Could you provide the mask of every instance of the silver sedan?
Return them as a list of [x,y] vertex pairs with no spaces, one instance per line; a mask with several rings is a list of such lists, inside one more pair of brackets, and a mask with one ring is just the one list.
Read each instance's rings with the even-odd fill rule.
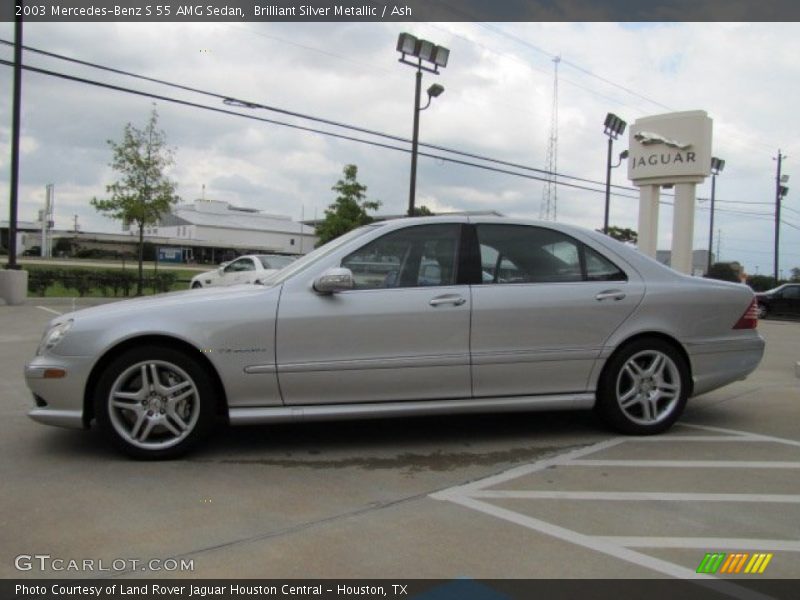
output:
[[747,286],[684,276],[599,233],[565,225],[488,217],[429,217],[376,223],[350,232],[286,267],[263,286],[239,286],[182,292],[103,305],[60,316],[51,321],[25,374],[36,404],[29,416],[40,423],[82,428],[95,421],[117,447],[137,459],[179,456],[209,433],[217,423],[244,424],[305,420],[484,412],[593,408],[612,428],[632,435],[665,432],[679,417],[688,399],[747,376],[763,358],[764,342],[756,330],[757,303]]

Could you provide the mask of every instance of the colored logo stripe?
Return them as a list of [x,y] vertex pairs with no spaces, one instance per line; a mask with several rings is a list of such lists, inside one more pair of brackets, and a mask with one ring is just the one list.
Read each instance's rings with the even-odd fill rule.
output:
[[727,559],[723,564],[720,570],[720,573],[726,573],[731,574],[738,573],[744,566],[745,562],[749,557],[749,553],[735,553],[728,555]]
[[760,554],[754,554],[752,558],[745,569],[745,573],[763,573],[774,555],[771,553],[766,554],[762,553]]
[[730,554],[722,553],[707,553],[696,570],[697,573],[710,574],[738,574],[743,572],[747,574],[760,574],[764,572],[767,566],[773,557],[773,553],[756,553],[751,555],[750,553],[739,552]]
[[696,573],[704,573],[711,574],[716,573],[726,556],[726,553],[707,553],[697,569]]

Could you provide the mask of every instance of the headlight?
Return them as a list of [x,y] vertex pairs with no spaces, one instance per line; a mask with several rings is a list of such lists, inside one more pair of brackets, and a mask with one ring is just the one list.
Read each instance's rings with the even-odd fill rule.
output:
[[38,347],[35,355],[40,355],[46,351],[50,350],[56,346],[64,337],[73,324],[73,319],[69,319],[69,320],[56,324],[46,330]]

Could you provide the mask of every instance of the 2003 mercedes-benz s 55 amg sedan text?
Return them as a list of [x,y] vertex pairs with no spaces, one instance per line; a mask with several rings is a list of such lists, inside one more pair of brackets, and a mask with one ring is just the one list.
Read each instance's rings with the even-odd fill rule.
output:
[[746,377],[761,361],[765,343],[757,332],[757,303],[747,286],[684,276],[599,233],[565,225],[490,217],[453,216],[404,219],[376,223],[352,231],[290,265],[259,285],[188,291],[103,305],[59,316],[50,322],[35,356],[24,371],[36,405],[29,415],[40,423],[87,428],[94,419],[116,445],[135,458],[176,457],[204,437],[218,421],[241,424],[302,420],[455,413],[594,408],[611,427],[632,435],[664,432],[679,418],[688,398]]

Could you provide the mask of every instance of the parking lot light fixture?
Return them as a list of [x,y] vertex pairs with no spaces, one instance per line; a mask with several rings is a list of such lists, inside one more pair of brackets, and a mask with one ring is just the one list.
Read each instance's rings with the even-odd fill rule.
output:
[[430,106],[432,99],[440,96],[445,90],[443,86],[439,84],[432,84],[427,90],[428,100],[425,106],[421,107],[419,110],[421,111],[426,109]]
[[712,264],[713,234],[714,228],[715,202],[715,184],[716,176],[720,174],[724,168],[725,164],[725,160],[720,159],[716,157],[711,157],[711,172],[712,178],[710,214],[709,234],[709,238],[707,262],[707,268],[706,275],[710,272]]
[[424,108],[420,106],[422,71],[439,74],[439,68],[445,68],[449,60],[449,49],[437,45],[427,40],[419,39],[408,33],[401,33],[398,38],[396,50],[402,54],[398,62],[414,67],[416,71],[411,166],[408,211],[408,215],[413,216],[415,211],[416,177],[418,151],[419,129],[419,114],[429,106],[433,98],[438,97],[444,91],[444,87],[438,84],[434,84],[427,89],[428,101]]
[[[619,117],[613,113],[608,113],[604,122],[604,134],[608,136],[607,171],[605,197],[605,204],[603,232],[608,235],[609,225],[610,199],[610,185],[612,164],[611,160],[613,148],[613,141],[619,137],[625,130],[627,123]],[[627,151],[624,151],[625,157],[620,154],[620,162],[616,167],[620,165],[623,158],[627,158]]]

